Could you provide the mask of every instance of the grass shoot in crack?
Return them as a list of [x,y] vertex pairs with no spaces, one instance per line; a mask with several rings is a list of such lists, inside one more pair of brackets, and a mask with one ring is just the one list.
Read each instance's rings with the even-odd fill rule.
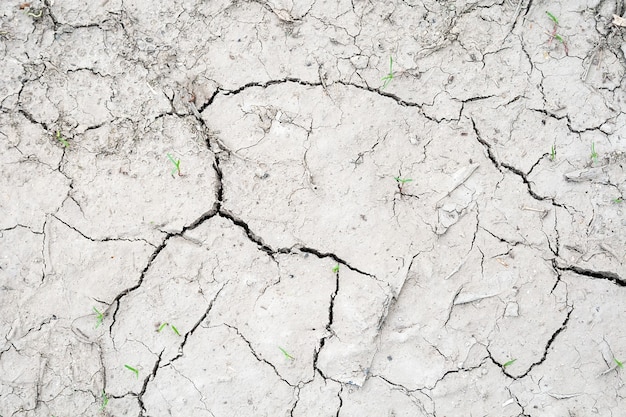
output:
[[404,186],[408,183],[413,181],[413,179],[409,178],[394,177],[395,182],[396,181],[400,195],[404,195]]
[[58,129],[56,132],[56,139],[66,148],[70,146],[69,142],[62,136],[60,131]]
[[389,66],[389,72],[386,76],[382,78],[383,84],[382,89],[384,89],[390,84],[394,77],[393,74],[393,59],[390,55]]
[[332,272],[336,274],[338,273],[340,269],[340,265],[338,263],[336,266],[332,268]]
[[505,368],[512,365],[512,364],[516,362],[517,359],[514,359],[510,360],[506,362],[501,366],[504,368]]
[[103,389],[102,392],[102,400],[100,409],[103,410],[105,409],[108,403],[109,399],[105,391]]
[[554,162],[556,157],[556,146],[554,143],[551,148],[550,156],[550,160]]
[[622,361],[617,360],[619,359],[614,358],[614,360],[619,368],[622,369],[623,369],[624,366]]

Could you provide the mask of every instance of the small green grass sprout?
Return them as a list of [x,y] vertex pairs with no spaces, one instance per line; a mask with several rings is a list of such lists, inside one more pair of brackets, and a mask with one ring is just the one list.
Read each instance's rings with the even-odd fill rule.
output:
[[139,370],[129,365],[125,364],[124,367],[136,374],[136,378],[138,378],[139,372]]
[[386,76],[382,78],[383,84],[382,89],[384,89],[390,84],[394,77],[393,74],[393,59],[390,55],[389,66],[389,72]]
[[597,163],[598,158],[598,154],[595,149],[595,142],[592,142],[591,150],[591,154],[590,156],[592,161]]
[[616,204],[622,203],[625,200],[621,197],[619,197],[612,200],[612,202]]
[[166,326],[172,327],[171,328],[176,335],[181,336],[180,332],[178,330],[175,326],[170,324],[166,322],[164,322],[158,327],[157,332],[161,332]]
[[405,184],[409,182],[413,181],[413,179],[407,178],[394,177],[394,180],[400,184]]
[[181,163],[180,159],[176,160],[172,157],[172,155],[168,153],[167,156],[168,158],[174,166],[174,167],[171,172],[172,176],[174,176],[177,172],[178,176],[182,176],[180,167],[180,163]]
[[279,346],[280,351],[282,352],[285,357],[286,358],[290,360],[295,360],[295,358],[289,354],[286,350]]
[[550,19],[554,22],[555,25],[559,25],[558,19],[551,13],[548,11],[546,11],[546,13]]
[[615,358],[614,359],[614,360],[619,368],[622,369],[623,369],[624,366],[622,362]]
[[508,361],[502,365],[503,367],[504,368],[505,368],[511,365],[515,362],[516,362],[517,359],[513,359]]
[[550,37],[548,44],[550,44],[554,38],[563,45],[566,55],[569,55],[568,46],[564,39],[557,32],[560,25],[558,20],[555,15],[547,11],[545,12],[549,18],[553,23],[553,28],[551,32],[547,32]]
[[70,146],[69,142],[62,136],[60,131],[58,129],[56,132],[56,139],[66,148]]
[[334,273],[338,273],[340,269],[340,265],[338,263],[336,266],[332,268],[332,272]]
[[400,194],[403,195],[404,192],[403,187],[408,183],[413,181],[413,179],[409,178],[394,177],[395,182],[396,181],[398,188]]
[[109,399],[107,395],[103,389],[102,394],[102,401],[100,409],[103,410],[104,410],[108,403]]
[[556,145],[553,144],[551,148],[550,156],[550,160],[553,161],[555,161],[556,155]]
[[103,322],[104,317],[103,313],[99,311],[96,307],[93,307],[93,310],[96,315],[96,326],[94,327],[98,328]]

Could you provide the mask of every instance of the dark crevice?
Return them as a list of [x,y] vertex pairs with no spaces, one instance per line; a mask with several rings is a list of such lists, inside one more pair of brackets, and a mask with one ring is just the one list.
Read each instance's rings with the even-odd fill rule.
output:
[[562,277],[561,272],[558,268],[558,266],[555,258],[554,257],[551,261],[552,266],[557,275],[557,278],[550,292],[551,295],[561,281]]
[[496,361],[489,350],[489,348],[487,345],[487,351],[489,355],[489,359],[496,365],[501,368],[503,373],[508,377],[514,380],[522,379],[530,373],[534,367],[539,365],[543,363],[546,359],[550,348],[558,336],[562,331],[566,329],[568,322],[573,311],[573,307],[570,307],[564,320],[560,327],[555,331],[545,345],[543,354],[541,358],[537,361],[531,364],[527,370],[522,374],[518,376],[514,376],[506,370],[505,364],[502,364]]
[[321,339],[317,348],[314,353],[313,360],[313,369],[318,371],[324,377],[321,373],[317,367],[317,363],[319,354],[322,349],[325,345],[326,340],[334,335],[332,327],[334,320],[334,307],[335,299],[338,293],[340,284],[339,271],[335,272],[335,287],[334,291],[331,295],[328,310],[328,321],[325,328],[328,333],[323,337]]
[[237,226],[241,228],[246,234],[249,240],[250,240],[256,244],[260,250],[267,253],[269,256],[273,257],[274,254],[279,253],[288,253],[289,251],[285,249],[279,250],[275,250],[265,243],[261,237],[256,235],[250,228],[247,223],[240,219],[236,217],[231,213],[223,209],[220,209],[217,214],[221,217],[228,220]]
[[31,123],[39,125],[43,127],[45,131],[49,131],[48,125],[44,122],[37,121],[30,113],[25,110],[20,108],[18,111],[18,113],[22,114],[25,118],[31,122]]
[[532,189],[532,184],[528,179],[527,174],[515,167],[506,163],[498,161],[493,152],[491,144],[481,137],[480,133],[473,118],[471,118],[473,129],[477,139],[484,147],[486,150],[489,158],[497,169],[502,172],[501,168],[505,168],[512,173],[520,177],[525,185],[530,196],[539,201],[549,201],[553,206],[564,207],[563,205],[555,201],[555,199],[550,197],[545,197],[538,194]]
[[145,405],[143,401],[143,396],[147,389],[148,384],[150,380],[155,378],[160,364],[163,353],[163,351],[161,351],[152,369],[150,374],[144,380],[141,390],[137,396],[137,399],[140,407],[140,411],[139,416],[141,417],[145,416]]
[[236,89],[232,90],[220,89],[226,96],[238,94],[245,90],[249,88],[257,87],[266,88],[273,85],[288,83],[294,83],[299,84],[304,86],[308,86],[315,87],[322,86],[322,82],[310,82],[290,77],[285,77],[285,78],[274,80],[270,80],[266,82],[262,83],[258,82],[251,82],[246,84]]
[[115,305],[115,307],[112,316],[112,321],[109,327],[109,333],[112,334],[113,328],[116,322],[117,313],[119,311],[122,298],[139,288],[142,284],[144,280],[146,274],[153,262],[160,253],[166,246],[168,241],[173,235],[168,235],[162,242],[155,250],[150,257],[146,265],[142,271],[139,278],[138,282],[134,285],[126,289],[121,292],[112,300],[111,305]]
[[313,248],[307,247],[298,246],[297,248],[300,252],[312,254],[321,259],[326,258],[330,258],[341,265],[342,265],[353,271],[358,273],[378,280],[375,275],[365,272],[357,268],[352,266],[346,261],[333,253],[321,252]]
[[492,161],[493,165],[501,172],[500,164],[493,153],[491,145],[487,141],[483,139],[479,131],[473,118],[470,118],[474,132],[478,141],[482,144],[485,149],[487,153],[488,158]]
[[621,287],[626,287],[626,280],[620,277],[617,273],[606,271],[596,271],[575,266],[570,266],[564,267],[556,265],[556,269],[563,271],[570,271],[583,276],[599,279],[607,280]]
[[208,107],[213,103],[216,97],[222,90],[218,89],[217,88],[205,103],[204,103],[197,109],[200,115],[207,107]]
[[523,15],[525,17],[527,16],[529,12],[533,2],[533,0],[529,0],[529,1],[526,7],[525,11]]

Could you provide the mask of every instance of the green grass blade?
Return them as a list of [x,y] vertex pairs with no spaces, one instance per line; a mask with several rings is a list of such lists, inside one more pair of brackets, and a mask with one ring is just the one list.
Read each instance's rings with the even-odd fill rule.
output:
[[161,332],[165,326],[166,327],[168,324],[169,323],[164,323],[160,325],[157,331],[157,332]]
[[546,13],[551,20],[557,25],[559,25],[558,19],[551,13],[547,11],[546,12]]
[[136,368],[132,367],[131,366],[126,364],[125,366],[124,364],[125,368],[126,368],[135,373],[137,379],[138,377],[139,372]]
[[286,350],[279,346],[279,348],[284,355],[287,359],[294,360],[295,358],[289,354]]
[[508,361],[502,365],[503,367],[504,368],[505,368],[511,365],[515,362],[516,362],[517,359],[513,359],[509,361]]
[[104,410],[107,405],[109,400],[107,395],[106,394],[104,390],[102,392],[102,399],[101,410]]
[[181,336],[177,328],[173,325],[171,325],[172,330],[177,334],[175,335]]

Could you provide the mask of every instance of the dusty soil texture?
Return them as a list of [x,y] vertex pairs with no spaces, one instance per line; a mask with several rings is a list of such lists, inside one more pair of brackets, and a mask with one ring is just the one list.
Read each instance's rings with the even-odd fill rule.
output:
[[626,25],[624,0],[236,0],[35,0],[30,3],[0,1],[0,417],[139,416],[291,416],[432,416],[626,416],[623,363],[626,359]]

